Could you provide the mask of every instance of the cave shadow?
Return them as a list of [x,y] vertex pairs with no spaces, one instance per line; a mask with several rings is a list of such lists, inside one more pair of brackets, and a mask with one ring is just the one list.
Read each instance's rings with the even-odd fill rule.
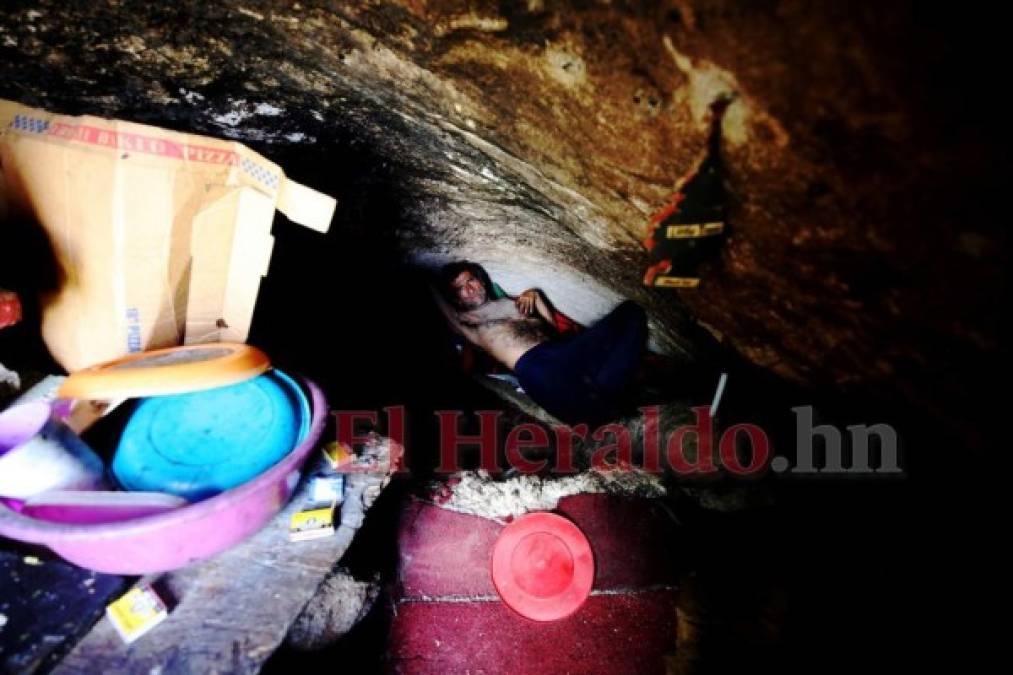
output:
[[[34,216],[28,214],[12,213],[0,223],[0,242],[4,246],[0,258],[0,289],[16,292],[21,308],[21,321],[0,331],[0,363],[21,374],[23,385],[32,383],[46,374],[63,372],[62,368],[52,357],[41,338],[42,316],[41,296],[57,291],[64,284],[66,273],[58,261],[52,241]],[[0,397],[0,407],[8,403]]]
[[[266,673],[327,662],[343,664],[359,672],[377,672],[384,667],[399,560],[397,530],[404,501],[434,475],[438,429],[433,411],[443,409],[502,410],[504,402],[461,372],[445,321],[432,303],[424,272],[407,264],[398,234],[416,225],[407,219],[413,197],[404,189],[406,169],[371,146],[342,137],[313,149],[263,150],[294,179],[337,197],[338,208],[330,230],[325,236],[291,224],[280,216],[274,230],[276,243],[269,275],[263,280],[250,339],[283,368],[312,377],[325,389],[331,409],[380,411],[387,406],[404,406],[408,416],[407,450],[410,475],[393,484],[375,505],[340,564],[361,580],[379,572],[385,589],[371,612],[345,636],[317,652],[300,652],[283,644],[266,665]],[[722,364],[710,363],[655,384],[660,398],[698,392],[705,403]],[[460,431],[475,434],[475,419],[471,416]],[[713,541],[701,542],[711,550],[719,550]],[[731,531],[721,520],[721,532]],[[380,433],[386,431],[380,414]]]
[[[428,272],[408,263],[399,236],[415,225],[408,217],[412,196],[404,190],[406,168],[377,149],[337,130],[334,138],[311,148],[256,148],[285,168],[288,177],[335,197],[339,204],[329,232],[325,236],[294,224],[279,214],[273,230],[276,241],[268,276],[262,282],[249,342],[263,349],[278,367],[310,377],[324,389],[331,411],[369,411],[378,413],[377,432],[388,433],[384,408],[403,405],[406,417],[406,474],[397,477],[376,502],[341,562],[357,579],[367,579],[379,572],[384,589],[370,613],[344,638],[316,652],[301,652],[283,644],[265,665],[265,673],[324,663],[341,663],[360,673],[379,670],[386,653],[391,615],[390,606],[399,560],[397,531],[404,503],[436,474],[438,428],[434,410],[463,410],[461,433],[478,433],[476,411],[502,409],[503,402],[460,371],[449,331],[430,294]],[[325,434],[325,440],[336,438],[333,418]]]
[[[312,148],[261,148],[294,179],[337,197],[339,206],[330,231],[324,236],[278,218],[274,230],[276,244],[269,274],[262,285],[249,342],[263,348],[279,367],[314,378],[324,389],[332,410],[382,411],[385,406],[404,406],[408,417],[407,451],[410,474],[394,484],[375,506],[342,563],[360,580],[379,570],[387,588],[366,618],[341,640],[318,652],[301,653],[284,646],[268,661],[267,673],[293,666],[343,662],[363,673],[383,669],[391,617],[390,600],[398,571],[397,529],[403,502],[435,473],[437,428],[434,409],[503,410],[504,402],[460,372],[446,325],[430,298],[426,273],[407,263],[399,234],[420,224],[409,221],[413,197],[404,187],[407,168],[373,147],[341,136]],[[863,557],[871,545],[897,554],[891,526],[898,518],[884,518],[907,502],[907,491],[882,482],[864,484],[824,481],[773,483],[778,506],[747,514],[713,513],[683,499],[672,503],[685,528],[686,567],[697,573],[693,594],[709,597],[709,610],[739,620],[747,610],[758,631],[780,630],[759,649],[765,661],[804,669],[808,658],[830,650],[861,624],[881,634],[904,614],[900,598],[873,617],[865,608],[884,604],[897,577],[884,581]],[[718,371],[732,373],[721,416],[726,423],[745,421],[761,424],[779,442],[789,446],[795,437],[791,406],[812,404],[826,414],[825,423],[872,422],[870,404],[860,396],[836,397],[831,388],[807,392],[753,366],[727,349],[720,356],[682,373],[684,380],[659,389],[661,397],[692,392],[703,404]],[[869,650],[856,650],[850,661],[857,665]],[[473,418],[460,431],[474,434]],[[386,432],[381,413],[379,431]]]
[[292,178],[336,197],[339,206],[326,236],[292,224],[279,214],[274,230],[276,242],[269,274],[262,284],[249,342],[263,348],[276,364],[312,378],[325,390],[331,410],[365,410],[378,412],[380,433],[386,432],[384,407],[404,406],[407,417],[407,454],[412,474],[426,476],[435,465],[430,451],[435,432],[433,410],[497,408],[497,400],[454,368],[457,361],[446,326],[429,293],[427,272],[409,264],[399,236],[416,225],[407,218],[413,197],[404,189],[406,168],[367,144],[339,135],[330,143],[307,149],[262,150],[280,163]]

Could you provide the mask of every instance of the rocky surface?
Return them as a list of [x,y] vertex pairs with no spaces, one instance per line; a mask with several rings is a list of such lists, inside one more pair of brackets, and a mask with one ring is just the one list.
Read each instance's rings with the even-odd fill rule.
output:
[[358,581],[346,570],[337,567],[325,580],[293,624],[286,639],[288,644],[296,649],[310,651],[328,646],[349,632],[372,608],[380,593],[380,584],[376,581]]
[[[992,85],[987,66],[996,47],[987,17],[944,14],[896,2],[874,4],[703,0],[616,1],[474,0],[269,1],[153,3],[95,0],[88,2],[6,2],[0,12],[0,96],[51,109],[118,117],[241,140],[280,160],[315,154],[339,163],[348,153],[371,157],[369,169],[397,188],[394,240],[417,262],[467,256],[484,262],[509,292],[536,284],[578,320],[591,321],[623,295],[649,308],[656,348],[687,357],[698,352],[702,327],[757,365],[801,385],[900,397],[943,417],[956,418],[952,405],[973,390],[966,373],[987,368],[998,347],[1004,235],[991,207],[999,151],[978,121],[989,109],[972,97]],[[723,95],[735,96],[724,120],[724,153],[729,172],[731,236],[721,258],[708,265],[699,290],[674,292],[642,288],[644,227],[705,143],[708,104]],[[325,176],[299,178],[326,189]],[[973,27],[977,41],[956,42]]]
[[504,480],[493,480],[486,471],[464,472],[450,478],[448,482],[435,484],[431,488],[435,494],[433,501],[439,506],[449,510],[496,520],[502,522],[509,518],[515,518],[530,512],[554,510],[562,498],[578,494],[608,494],[628,497],[655,498],[666,496],[666,489],[658,476],[638,471],[623,471],[609,472],[592,470],[566,476],[545,478],[530,474],[513,476]]

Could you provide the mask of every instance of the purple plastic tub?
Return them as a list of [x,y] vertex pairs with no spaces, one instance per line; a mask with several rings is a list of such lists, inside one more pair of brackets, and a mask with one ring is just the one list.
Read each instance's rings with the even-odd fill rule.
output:
[[302,443],[271,468],[247,483],[202,501],[168,512],[117,523],[85,525],[55,523],[34,519],[15,512],[0,502],[0,535],[25,542],[45,545],[65,559],[82,567],[105,573],[136,575],[172,570],[217,554],[260,530],[290,499],[299,479],[301,467],[318,443],[327,420],[327,405],[323,392],[313,383],[303,378],[309,393],[312,406],[312,419],[309,431]]

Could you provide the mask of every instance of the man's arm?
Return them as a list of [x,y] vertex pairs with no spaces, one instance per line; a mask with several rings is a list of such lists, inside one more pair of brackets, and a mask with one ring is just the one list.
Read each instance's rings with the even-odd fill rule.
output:
[[518,310],[527,315],[537,312],[541,317],[563,335],[579,332],[583,327],[579,324],[557,310],[549,301],[543,292],[538,289],[530,289],[517,297],[516,301]]
[[535,313],[535,312],[551,325],[555,325],[554,315],[552,309],[543,293],[538,289],[533,288],[525,291],[519,295],[515,301],[520,312],[529,316]]

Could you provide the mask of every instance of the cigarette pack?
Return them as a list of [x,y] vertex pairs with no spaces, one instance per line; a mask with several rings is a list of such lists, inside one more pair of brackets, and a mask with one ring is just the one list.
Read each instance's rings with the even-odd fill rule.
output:
[[293,515],[290,522],[289,537],[290,541],[302,541],[326,537],[334,534],[334,506],[300,511]]
[[114,602],[107,606],[106,613],[114,628],[126,644],[130,644],[148,632],[168,617],[168,610],[166,605],[149,584],[140,584]]

